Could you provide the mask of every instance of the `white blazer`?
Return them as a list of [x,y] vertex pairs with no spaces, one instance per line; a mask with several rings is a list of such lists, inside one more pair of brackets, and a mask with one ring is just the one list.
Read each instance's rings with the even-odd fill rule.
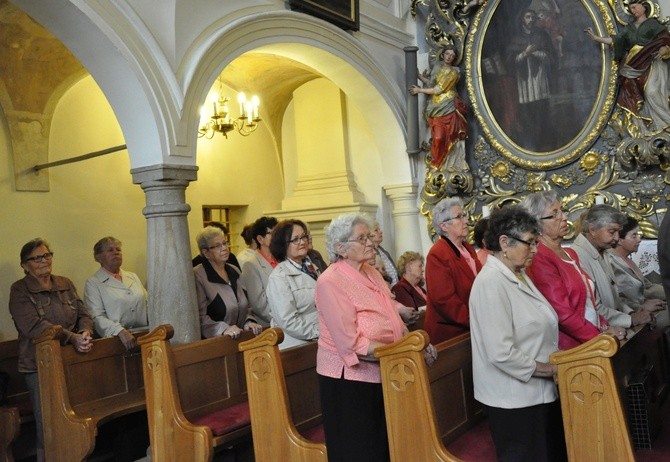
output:
[[122,329],[128,329],[148,327],[147,293],[140,280],[136,274],[120,270],[123,282],[116,279],[108,272],[101,267],[97,272],[86,281],[84,292],[84,303],[94,322],[96,332],[102,337],[116,336]]
[[474,389],[476,399],[486,405],[500,408],[513,409],[554,402],[558,397],[556,387],[552,378],[532,377],[536,361],[547,363],[550,354],[558,350],[558,318],[550,304],[523,271],[526,283],[522,281],[496,257],[490,254],[485,265],[474,281],[469,300]]
[[282,328],[284,332],[284,340],[278,347],[282,349],[306,343],[307,341],[317,339],[319,335],[319,327],[318,314],[315,303],[315,296],[316,280],[302,271],[287,259],[278,264],[269,277],[267,291],[268,301],[272,317],[272,325]]

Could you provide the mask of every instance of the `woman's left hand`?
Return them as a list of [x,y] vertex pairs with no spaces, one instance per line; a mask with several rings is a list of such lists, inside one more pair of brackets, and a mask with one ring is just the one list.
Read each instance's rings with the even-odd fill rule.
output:
[[244,330],[247,331],[252,331],[254,335],[257,335],[261,333],[263,329],[263,326],[255,322],[251,321],[247,321],[244,326]]
[[415,308],[403,306],[398,309],[399,314],[404,323],[411,326],[416,322],[419,316],[419,311],[414,309]]
[[437,358],[437,351],[434,345],[430,344],[428,344],[425,349],[424,352],[424,358],[426,363],[429,368],[433,365]]

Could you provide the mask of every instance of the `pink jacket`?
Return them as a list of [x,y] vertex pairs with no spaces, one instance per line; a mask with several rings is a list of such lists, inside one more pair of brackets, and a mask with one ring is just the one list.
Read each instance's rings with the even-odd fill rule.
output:
[[328,268],[317,280],[315,298],[319,319],[319,332],[317,359],[317,373],[328,377],[374,383],[381,383],[379,364],[375,362],[361,361],[358,355],[366,355],[371,341],[389,344],[398,340],[408,331],[397,311],[399,304],[392,299],[387,285],[378,271],[367,264],[363,264],[361,273],[342,260],[332,263]]

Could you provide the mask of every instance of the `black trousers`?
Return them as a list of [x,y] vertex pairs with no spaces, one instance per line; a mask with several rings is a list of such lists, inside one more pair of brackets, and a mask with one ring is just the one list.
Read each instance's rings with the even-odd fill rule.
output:
[[485,406],[489,419],[489,424],[499,462],[567,462],[567,455],[560,404],[557,399],[555,402],[523,408],[507,409]]
[[385,462],[390,460],[382,390],[381,384],[346,380],[342,378],[336,379],[319,375],[319,380],[325,438],[329,462]]

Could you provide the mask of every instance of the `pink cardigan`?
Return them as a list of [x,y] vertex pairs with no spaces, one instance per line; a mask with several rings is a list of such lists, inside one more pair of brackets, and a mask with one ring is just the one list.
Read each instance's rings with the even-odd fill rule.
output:
[[330,265],[317,280],[315,298],[319,319],[320,336],[318,340],[317,363],[317,373],[328,377],[374,383],[381,383],[379,363],[359,360],[358,355],[366,355],[370,342],[374,341],[388,344],[398,340],[408,331],[397,311],[399,304],[392,299],[387,285],[378,271],[365,262],[360,273],[344,261],[340,260]]

